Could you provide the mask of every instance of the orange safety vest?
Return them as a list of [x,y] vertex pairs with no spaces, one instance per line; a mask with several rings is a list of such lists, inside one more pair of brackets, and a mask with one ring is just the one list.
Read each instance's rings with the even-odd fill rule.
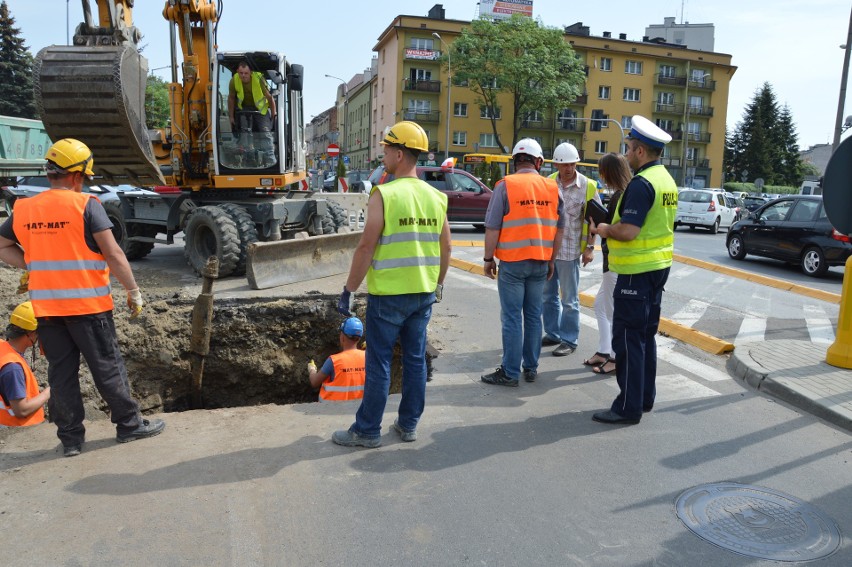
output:
[[365,379],[365,351],[358,349],[349,349],[330,356],[333,363],[334,371],[333,381],[327,380],[321,385],[319,395],[320,401],[342,401],[363,398],[363,394]]
[[[34,375],[23,357],[6,341],[0,340],[0,368],[10,363],[17,363],[21,365],[24,371],[25,379],[26,399],[33,398],[39,394],[39,387]],[[38,424],[44,422],[44,411],[42,407],[38,409],[28,416],[23,418],[15,416],[11,407],[7,407],[0,395],[0,425],[9,426],[29,426]]]
[[503,177],[510,211],[504,216],[495,255],[499,259],[505,261],[541,260],[548,261],[552,258],[553,242],[557,231],[558,209],[558,187],[555,180],[531,174],[511,174]]
[[84,232],[84,212],[89,199],[95,196],[62,189],[52,189],[38,195],[17,201],[13,215],[13,230],[24,251],[24,256],[29,274],[29,294],[36,317],[85,315],[105,312],[114,309],[110,288],[109,269],[103,254],[92,251],[86,243]]

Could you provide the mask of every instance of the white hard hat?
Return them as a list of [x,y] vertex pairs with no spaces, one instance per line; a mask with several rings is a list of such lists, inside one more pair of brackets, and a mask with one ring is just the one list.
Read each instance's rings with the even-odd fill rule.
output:
[[575,146],[567,142],[560,143],[554,151],[552,161],[557,164],[562,163],[575,163],[580,161],[579,153]]
[[515,145],[512,151],[512,156],[519,154],[526,154],[536,158],[543,158],[543,153],[540,144],[535,140],[531,138],[525,138],[518,141]]

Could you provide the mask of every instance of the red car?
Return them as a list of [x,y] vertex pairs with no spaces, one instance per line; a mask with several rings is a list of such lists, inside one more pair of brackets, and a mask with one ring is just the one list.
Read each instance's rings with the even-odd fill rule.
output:
[[[443,168],[439,166],[417,166],[417,176],[448,196],[448,222],[465,223],[473,224],[478,230],[484,230],[484,222],[486,211],[492,195],[492,190],[476,177],[461,169],[453,168]],[[380,185],[393,179],[393,175],[385,173],[384,166],[380,165],[371,174],[368,181],[371,186],[364,188],[368,192],[373,185]]]

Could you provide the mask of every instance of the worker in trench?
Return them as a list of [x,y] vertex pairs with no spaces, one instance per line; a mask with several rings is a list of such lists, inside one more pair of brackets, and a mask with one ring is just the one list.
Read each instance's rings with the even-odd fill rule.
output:
[[6,331],[6,341],[0,341],[0,427],[31,426],[44,422],[44,405],[50,398],[50,386],[40,391],[39,385],[31,368],[24,357],[28,349],[33,348],[33,358],[38,341],[38,325],[31,302],[27,301],[19,305],[12,311]]
[[319,401],[343,401],[363,398],[365,378],[365,351],[358,348],[358,343],[362,340],[364,333],[363,325],[360,319],[356,317],[349,317],[339,326],[339,340],[341,351],[328,357],[319,371],[313,360],[308,363],[309,380],[313,388],[319,388]]

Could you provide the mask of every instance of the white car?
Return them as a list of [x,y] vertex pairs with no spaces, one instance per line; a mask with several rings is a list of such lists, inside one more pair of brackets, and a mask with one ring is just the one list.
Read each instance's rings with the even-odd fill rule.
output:
[[712,234],[716,234],[721,227],[730,227],[735,221],[736,211],[728,205],[724,193],[710,190],[688,189],[680,192],[678,196],[678,206],[674,226],[676,230],[680,225],[688,226],[691,230],[697,227],[708,228]]

